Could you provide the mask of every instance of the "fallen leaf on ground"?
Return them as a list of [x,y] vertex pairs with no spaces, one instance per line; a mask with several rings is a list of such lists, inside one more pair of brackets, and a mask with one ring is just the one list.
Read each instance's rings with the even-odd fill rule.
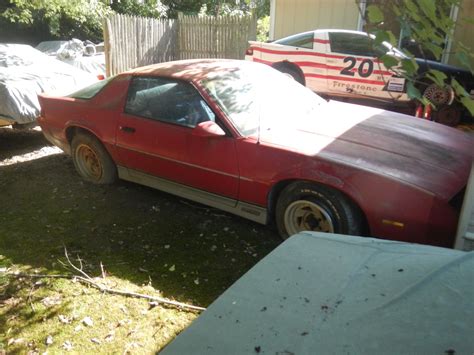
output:
[[73,346],[71,342],[70,341],[66,341],[62,344],[62,348],[66,350],[67,351],[68,351],[72,350]]
[[110,342],[114,339],[114,333],[112,332],[108,334],[107,334],[104,339],[105,341]]
[[58,317],[60,322],[66,324],[68,324],[72,321],[69,318],[61,314]]
[[89,317],[85,317],[82,321],[83,324],[87,326],[93,326],[93,320]]
[[56,305],[58,305],[62,303],[62,299],[61,296],[57,295],[53,296],[49,296],[43,299],[42,299],[41,303],[42,302],[44,306],[49,307]]
[[48,335],[45,341],[46,346],[47,345],[51,345],[53,342],[53,337],[50,335]]
[[22,338],[14,339],[16,338],[12,338],[8,340],[7,344],[9,345],[16,344],[20,344],[24,343],[25,340]]

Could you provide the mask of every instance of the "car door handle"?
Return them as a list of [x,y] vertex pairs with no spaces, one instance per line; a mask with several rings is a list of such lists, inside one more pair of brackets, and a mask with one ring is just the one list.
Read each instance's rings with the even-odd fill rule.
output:
[[130,133],[134,133],[136,131],[135,128],[126,126],[121,126],[119,127],[123,132]]

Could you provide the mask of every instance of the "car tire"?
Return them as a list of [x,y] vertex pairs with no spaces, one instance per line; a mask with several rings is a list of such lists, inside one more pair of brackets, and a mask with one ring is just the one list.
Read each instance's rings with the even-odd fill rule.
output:
[[441,124],[453,127],[459,124],[461,120],[462,116],[462,109],[457,103],[450,105],[444,105],[440,107],[432,112],[432,120]]
[[276,66],[275,69],[276,69],[283,73],[292,78],[299,83],[304,86],[305,86],[305,83],[302,75],[297,70],[293,68],[288,65],[284,65],[280,66]]
[[305,182],[297,182],[289,185],[281,192],[277,202],[275,216],[277,228],[281,237],[285,239],[292,235],[305,230],[354,235],[362,235],[364,227],[362,213],[359,208],[342,193],[327,186]]
[[72,140],[71,147],[72,156],[75,167],[81,177],[90,182],[97,184],[112,184],[117,178],[117,169],[115,164],[103,145],[98,139],[89,134],[81,133],[75,135]]

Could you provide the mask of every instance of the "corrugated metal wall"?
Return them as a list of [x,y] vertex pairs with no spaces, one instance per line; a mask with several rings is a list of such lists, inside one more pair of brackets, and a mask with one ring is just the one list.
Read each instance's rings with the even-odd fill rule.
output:
[[317,29],[329,28],[350,29],[354,30],[357,29],[359,14],[358,9],[354,0],[275,0],[274,39],[278,39],[292,34]]

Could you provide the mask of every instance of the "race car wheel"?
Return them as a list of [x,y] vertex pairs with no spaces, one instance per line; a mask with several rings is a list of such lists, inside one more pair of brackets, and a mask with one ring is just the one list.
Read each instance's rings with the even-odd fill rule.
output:
[[288,65],[282,65],[280,66],[276,66],[275,69],[276,69],[290,77],[299,83],[304,86],[305,84],[303,77],[297,70]]
[[83,133],[78,133],[73,137],[71,147],[72,156],[75,167],[78,173],[86,180],[98,184],[109,184],[114,182],[117,177],[117,169],[111,157],[104,147],[96,138],[91,135]]
[[362,213],[358,207],[344,195],[340,192],[327,186],[305,182],[297,182],[287,186],[281,193],[277,203],[275,217],[279,234],[285,239],[294,234],[304,231],[314,231],[354,235],[361,235],[363,231],[363,220]]
[[434,83],[427,86],[423,92],[423,96],[427,98],[430,102],[436,106],[443,105],[451,105],[453,101],[454,97],[454,92],[452,88],[448,85],[441,87]]

